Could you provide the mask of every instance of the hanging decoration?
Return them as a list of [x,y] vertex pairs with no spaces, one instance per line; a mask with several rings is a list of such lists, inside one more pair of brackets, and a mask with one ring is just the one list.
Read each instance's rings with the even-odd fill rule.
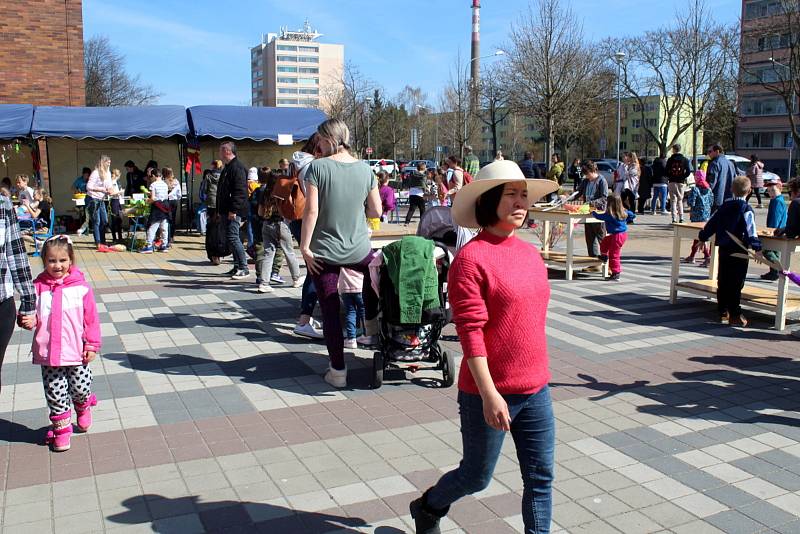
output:
[[186,152],[186,160],[185,171],[188,175],[192,171],[192,167],[194,167],[194,172],[197,174],[202,174],[202,168],[200,156],[200,152],[199,148],[191,147],[187,147]]

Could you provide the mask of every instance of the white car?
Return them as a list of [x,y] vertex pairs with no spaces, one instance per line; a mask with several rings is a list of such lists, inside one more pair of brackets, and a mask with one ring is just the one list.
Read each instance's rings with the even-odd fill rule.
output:
[[367,164],[372,168],[373,172],[377,174],[379,171],[384,171],[390,174],[393,174],[399,171],[397,164],[394,160],[386,159],[371,159],[367,160]]
[[[745,157],[734,154],[725,154],[725,157],[729,160],[733,162],[739,175],[747,175],[747,172],[751,164],[751,160]],[[776,180],[780,180],[780,177],[774,173],[767,171],[763,171],[763,177],[765,181]],[[707,155],[697,156],[698,165],[702,164],[702,162],[708,159]],[[692,174],[687,179],[687,183],[690,185],[694,185],[694,175]],[[691,164],[691,158],[690,160],[690,166]]]

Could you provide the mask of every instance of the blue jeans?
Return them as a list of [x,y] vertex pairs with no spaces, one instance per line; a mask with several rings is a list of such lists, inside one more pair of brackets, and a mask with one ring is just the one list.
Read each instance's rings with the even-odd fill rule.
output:
[[[311,275],[305,277],[305,280],[302,288],[301,305],[301,315],[313,316],[314,308],[317,302],[317,293]],[[302,220],[294,220],[289,222],[289,228],[292,235],[299,245],[301,241]]]
[[226,221],[226,236],[234,257],[234,264],[237,269],[247,271],[247,260],[243,245],[240,236],[240,231],[242,220],[242,218],[237,215],[233,220],[228,219],[226,214],[222,214]]
[[91,223],[95,245],[104,244],[105,242],[105,229],[108,223],[108,216],[105,204],[102,200],[98,200],[87,196],[86,203],[87,211],[88,211]]
[[345,307],[346,318],[345,331],[345,338],[352,339],[356,338],[358,326],[363,326],[365,319],[365,308],[362,293],[341,293],[342,302]]
[[651,211],[654,215],[656,211],[656,202],[660,199],[661,212],[667,212],[666,203],[668,191],[668,184],[654,184],[653,187],[653,193],[651,203]]
[[[526,534],[549,534],[552,511],[552,483],[554,476],[554,454],[555,426],[549,387],[547,386],[534,395],[502,395],[508,404],[511,421],[511,435],[514,440],[523,480],[522,511]],[[478,395],[459,392],[458,397],[460,411],[463,452],[464,456],[458,468],[443,475],[427,494],[427,504],[436,509],[445,509],[452,503],[465,496],[485,489],[491,481],[506,433],[495,429],[486,424],[483,413],[482,398]]]

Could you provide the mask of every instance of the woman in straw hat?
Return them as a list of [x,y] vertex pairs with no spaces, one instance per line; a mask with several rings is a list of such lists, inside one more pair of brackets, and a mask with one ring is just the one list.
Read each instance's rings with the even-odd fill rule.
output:
[[524,484],[522,512],[526,533],[549,533],[551,510],[551,487],[553,476],[554,421],[548,383],[550,378],[545,333],[546,312],[550,293],[547,271],[538,249],[514,235],[526,219],[529,208],[534,201],[557,190],[559,185],[551,180],[526,179],[515,161],[504,160],[491,163],[481,170],[475,180],[460,190],[452,207],[453,221],[460,226],[482,229],[477,236],[461,249],[450,270],[448,285],[453,317],[463,350],[463,357],[458,383],[464,457],[458,468],[446,474],[410,506],[417,533],[439,533],[439,519],[445,516],[451,504],[466,495],[481,491],[490,483],[506,432],[510,431],[515,443]]

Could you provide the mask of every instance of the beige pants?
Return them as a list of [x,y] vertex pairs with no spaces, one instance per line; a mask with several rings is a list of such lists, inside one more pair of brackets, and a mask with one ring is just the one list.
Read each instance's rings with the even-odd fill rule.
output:
[[668,192],[671,209],[672,221],[677,222],[683,220],[683,203],[685,184],[679,183],[674,183],[670,182],[668,185]]

